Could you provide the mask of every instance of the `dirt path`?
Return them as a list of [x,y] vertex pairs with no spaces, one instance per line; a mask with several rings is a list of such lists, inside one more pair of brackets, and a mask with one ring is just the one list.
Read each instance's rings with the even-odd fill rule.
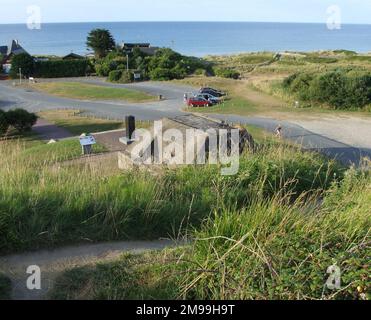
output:
[[[126,252],[137,254],[147,251],[154,250],[161,250],[169,247],[173,247],[178,244],[169,240],[159,240],[157,241],[144,241],[122,242],[96,244],[75,246],[52,250],[47,250],[0,257],[0,272],[11,278],[13,287],[12,296],[13,300],[40,300],[45,299],[48,292],[52,287],[57,276],[62,272],[71,268],[83,266],[102,261],[109,261],[114,259]],[[27,268],[33,265],[40,267],[41,271],[41,290],[29,290],[26,286],[27,279],[30,275],[26,273]]]
[[243,96],[248,100],[254,104],[260,107],[272,109],[279,107],[283,107],[287,105],[286,103],[278,98],[264,93],[253,89],[249,87],[249,83],[248,81],[244,81],[243,89],[241,89],[241,94],[243,91]]

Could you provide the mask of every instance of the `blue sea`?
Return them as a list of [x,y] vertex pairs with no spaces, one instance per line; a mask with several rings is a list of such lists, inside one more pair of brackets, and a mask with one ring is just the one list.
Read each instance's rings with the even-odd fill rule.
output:
[[265,23],[211,22],[126,22],[106,23],[98,22],[96,23],[68,23],[42,24],[41,30],[29,30],[26,25],[21,24],[13,25],[0,25],[0,45],[9,44],[12,39],[18,39],[23,47],[31,54],[64,55],[72,52],[80,54],[88,53],[85,43],[88,32],[94,28],[105,28],[110,30],[117,42],[149,42],[154,46],[169,47],[184,54],[202,57],[206,55],[227,54],[246,52],[269,51],[282,51],[286,50],[299,51],[309,51],[333,49],[346,49],[361,52],[371,52],[371,25],[343,25],[340,30],[328,30],[326,24]]

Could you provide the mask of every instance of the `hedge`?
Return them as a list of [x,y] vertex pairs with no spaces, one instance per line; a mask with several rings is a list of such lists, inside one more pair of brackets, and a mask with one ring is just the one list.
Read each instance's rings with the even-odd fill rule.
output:
[[37,61],[35,64],[35,76],[39,78],[52,78],[69,77],[73,77],[84,76],[92,71],[92,67],[88,59],[82,60],[65,60],[43,61]]

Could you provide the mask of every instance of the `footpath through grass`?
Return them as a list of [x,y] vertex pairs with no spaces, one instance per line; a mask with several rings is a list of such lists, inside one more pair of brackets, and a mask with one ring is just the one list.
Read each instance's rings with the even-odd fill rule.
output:
[[152,96],[143,92],[124,88],[117,88],[95,85],[76,82],[42,82],[44,83],[31,84],[32,88],[56,96],[75,99],[90,100],[101,100],[99,101],[108,100],[120,100],[130,102],[146,102],[155,100],[155,97]]

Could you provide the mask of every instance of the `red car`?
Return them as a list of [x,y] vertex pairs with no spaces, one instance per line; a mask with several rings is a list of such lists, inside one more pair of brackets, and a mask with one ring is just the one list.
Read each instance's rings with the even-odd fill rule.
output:
[[200,97],[192,97],[187,100],[187,105],[193,107],[208,107],[212,105],[212,103],[204,98]]

